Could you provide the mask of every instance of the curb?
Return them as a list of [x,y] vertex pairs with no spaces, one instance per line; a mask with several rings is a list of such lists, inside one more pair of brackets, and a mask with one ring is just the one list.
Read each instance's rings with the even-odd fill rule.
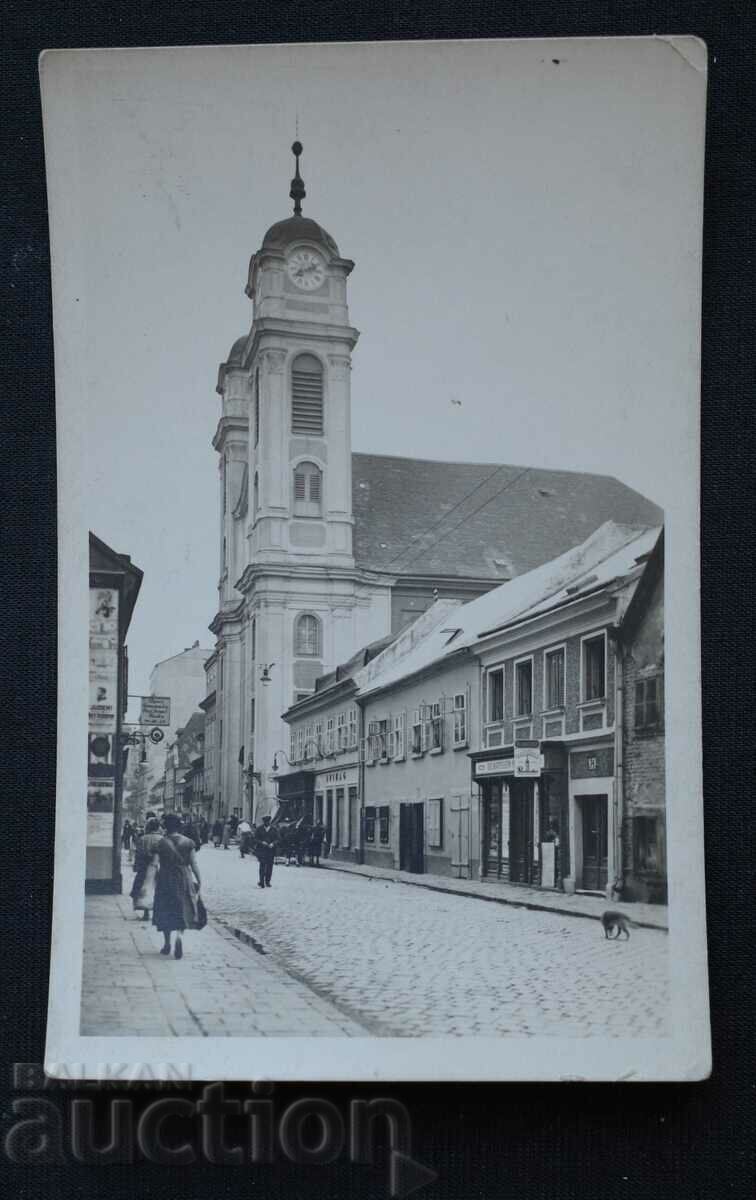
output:
[[[452,896],[458,896],[534,911],[554,913],[560,915],[600,921],[602,915],[578,910],[540,903],[529,899],[518,900],[496,895],[486,895],[458,888],[451,889],[440,885],[408,879],[389,877],[373,874],[368,871],[354,869],[347,865],[339,865],[329,863],[326,869],[354,875],[363,878],[379,880],[388,883],[398,883]],[[629,920],[635,927],[649,929],[668,934],[668,926],[628,917]]]

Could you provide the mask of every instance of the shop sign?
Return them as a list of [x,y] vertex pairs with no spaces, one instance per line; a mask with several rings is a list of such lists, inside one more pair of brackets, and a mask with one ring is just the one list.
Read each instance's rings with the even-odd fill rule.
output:
[[112,847],[113,843],[114,823],[114,818],[112,814],[95,813],[89,812],[87,816],[87,847]]
[[356,769],[340,769],[327,772],[318,776],[318,784],[328,786],[342,784],[352,784],[357,782],[357,773]]
[[602,778],[612,776],[614,771],[614,756],[612,747],[602,747],[594,750],[574,752],[570,755],[570,775],[571,779],[591,778],[595,777]]
[[140,724],[154,726],[170,726],[171,697],[158,696],[142,696],[141,701]]
[[517,778],[534,778],[540,776],[543,766],[544,760],[538,749],[539,743],[534,741],[515,743],[514,756],[514,773]]
[[515,761],[513,757],[507,757],[507,758],[484,761],[480,761],[475,764],[475,775],[492,775],[508,773],[513,773],[515,769]]

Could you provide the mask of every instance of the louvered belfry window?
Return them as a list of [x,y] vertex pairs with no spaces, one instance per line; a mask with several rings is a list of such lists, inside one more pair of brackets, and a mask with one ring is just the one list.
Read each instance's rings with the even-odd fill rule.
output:
[[303,354],[295,359],[292,368],[292,406],[291,421],[293,434],[315,436],[323,436],[323,371],[320,362],[313,355]]
[[298,516],[319,517],[322,511],[322,475],[316,464],[308,462],[300,462],[294,470],[294,514]]

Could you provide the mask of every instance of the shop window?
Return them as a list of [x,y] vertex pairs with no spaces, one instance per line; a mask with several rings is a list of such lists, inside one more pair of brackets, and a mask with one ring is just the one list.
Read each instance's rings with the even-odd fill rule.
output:
[[488,673],[488,722],[495,722],[504,720],[504,672],[502,668]]
[[661,857],[661,841],[659,827],[659,819],[655,816],[636,816],[634,820],[635,862],[635,867],[638,872],[658,873],[662,870]]
[[565,649],[561,648],[546,652],[544,668],[545,672],[545,706],[547,711],[563,707],[565,702]]
[[365,843],[374,844],[376,839],[376,808],[372,806],[365,808],[364,812],[365,832]]
[[429,848],[443,848],[443,799],[432,799],[428,801],[428,844]]
[[301,614],[295,620],[294,652],[297,657],[320,657],[322,653],[322,626],[320,620],[312,614]]
[[316,464],[309,462],[300,462],[294,470],[294,516],[320,517],[322,513],[322,472]]
[[663,727],[663,714],[664,710],[663,693],[663,674],[658,674],[636,682],[635,689],[635,719],[634,723],[636,731],[655,731]]
[[390,835],[389,831],[390,813],[390,806],[382,806],[377,809],[379,832],[379,836],[380,844],[385,845],[389,845]]
[[595,637],[587,638],[582,642],[583,664],[583,701],[604,699],[606,695],[606,645],[605,636],[603,633]]
[[291,423],[292,433],[296,435],[323,436],[323,370],[320,362],[314,355],[304,354],[297,356],[292,365],[291,398]]
[[533,659],[528,659],[515,663],[515,717],[531,716],[533,709]]

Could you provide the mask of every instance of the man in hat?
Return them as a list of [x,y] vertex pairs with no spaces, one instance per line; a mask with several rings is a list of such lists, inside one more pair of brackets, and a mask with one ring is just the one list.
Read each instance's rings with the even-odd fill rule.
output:
[[259,873],[258,888],[271,887],[271,880],[275,854],[275,832],[272,827],[270,815],[265,815],[262,821],[262,826],[258,827],[255,842],[255,853],[259,862]]

